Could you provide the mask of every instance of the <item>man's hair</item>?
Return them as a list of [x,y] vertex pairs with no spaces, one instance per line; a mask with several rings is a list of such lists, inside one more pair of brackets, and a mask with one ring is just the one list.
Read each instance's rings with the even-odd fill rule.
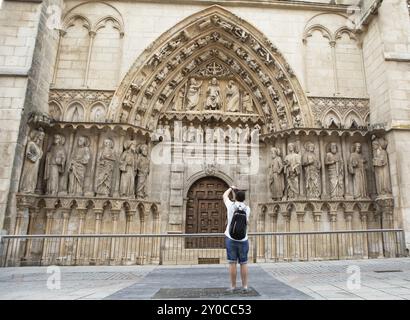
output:
[[239,202],[243,202],[245,199],[245,192],[241,190],[235,189],[234,190],[235,196],[235,200]]

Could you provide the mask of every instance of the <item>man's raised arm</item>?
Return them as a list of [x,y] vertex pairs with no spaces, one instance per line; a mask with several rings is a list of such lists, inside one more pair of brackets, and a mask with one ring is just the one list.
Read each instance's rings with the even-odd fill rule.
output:
[[223,195],[223,200],[225,203],[228,199],[229,201],[229,194],[232,190],[231,186],[230,188],[225,191]]
[[229,198],[229,193],[233,191],[233,189],[237,188],[234,186],[232,186],[224,192],[223,196],[223,200],[225,204],[226,204],[231,202]]

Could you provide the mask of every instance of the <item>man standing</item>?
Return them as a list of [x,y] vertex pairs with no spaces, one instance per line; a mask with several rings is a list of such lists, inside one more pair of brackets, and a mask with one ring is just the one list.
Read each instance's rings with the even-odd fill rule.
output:
[[[225,232],[226,238],[227,259],[229,263],[229,268],[231,283],[231,288],[227,291],[232,292],[236,289],[237,263],[239,261],[240,266],[242,285],[242,292],[248,292],[248,269],[247,265],[249,246],[247,230],[247,224],[249,223],[250,209],[244,202],[245,198],[245,192],[237,189],[234,185],[223,193],[223,199],[227,209],[227,227]],[[229,193],[232,192],[234,202],[229,199]],[[243,223],[241,220],[243,217]]]

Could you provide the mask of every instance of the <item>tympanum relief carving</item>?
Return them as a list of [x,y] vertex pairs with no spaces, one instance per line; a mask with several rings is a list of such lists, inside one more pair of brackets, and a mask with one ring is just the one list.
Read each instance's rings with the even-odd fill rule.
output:
[[165,40],[163,44],[145,51],[142,56],[150,56],[147,64],[139,64],[143,67],[133,69],[120,86],[110,106],[109,118],[134,123],[135,118],[148,128],[155,128],[160,113],[186,111],[192,112],[207,111],[252,114],[256,114],[267,120],[272,119],[270,129],[279,130],[302,125],[304,121],[309,122],[309,112],[302,114],[301,107],[307,103],[290,67],[276,48],[265,38],[256,36],[255,32],[251,32],[242,25],[218,13],[214,13],[204,16],[176,35]]

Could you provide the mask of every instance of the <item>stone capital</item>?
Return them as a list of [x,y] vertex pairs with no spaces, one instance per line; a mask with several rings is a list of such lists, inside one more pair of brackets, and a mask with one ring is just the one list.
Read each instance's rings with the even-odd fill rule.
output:
[[329,218],[331,222],[336,222],[337,220],[337,213],[329,213]]
[[103,209],[94,209],[93,211],[94,211],[96,221],[97,220],[101,220],[103,215]]
[[67,220],[69,219],[71,214],[71,210],[67,209],[63,210],[63,219]]
[[113,221],[118,221],[119,215],[120,212],[118,211],[113,211],[111,212],[112,218]]
[[347,222],[351,222],[353,217],[353,212],[347,211],[349,212],[345,212],[344,215],[344,217],[346,221]]

